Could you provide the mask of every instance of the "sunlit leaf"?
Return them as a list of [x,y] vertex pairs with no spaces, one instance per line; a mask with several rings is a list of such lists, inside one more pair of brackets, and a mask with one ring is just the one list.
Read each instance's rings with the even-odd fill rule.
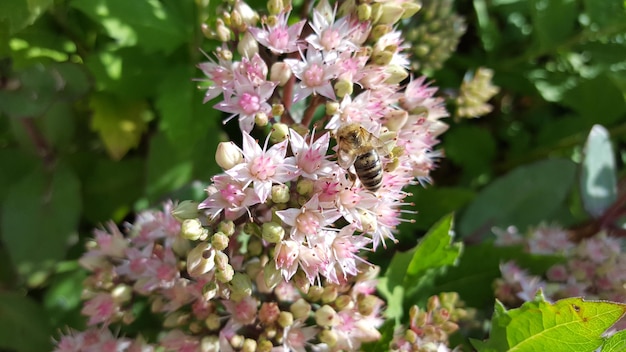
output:
[[585,208],[589,214],[597,218],[601,216],[615,201],[617,197],[617,182],[615,158],[608,132],[605,128],[599,125],[595,125],[592,129],[588,137],[584,152],[584,158],[581,167],[581,194]]
[[621,331],[617,332],[609,337],[604,343],[601,348],[601,352],[626,352],[626,330]]
[[104,143],[109,154],[113,159],[118,160],[122,158],[130,149],[134,148],[138,145],[142,135],[147,128],[148,121],[153,117],[147,105],[144,101],[128,101],[122,100],[111,95],[98,94],[93,96],[90,101],[90,106],[93,111],[92,128],[99,133],[100,137]]

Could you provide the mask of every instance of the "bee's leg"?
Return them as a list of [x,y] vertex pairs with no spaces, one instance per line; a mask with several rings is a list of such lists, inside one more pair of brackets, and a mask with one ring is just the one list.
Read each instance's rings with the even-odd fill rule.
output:
[[352,181],[352,188],[355,187],[356,182],[358,178],[357,175],[350,170],[348,170],[347,174],[350,181]]

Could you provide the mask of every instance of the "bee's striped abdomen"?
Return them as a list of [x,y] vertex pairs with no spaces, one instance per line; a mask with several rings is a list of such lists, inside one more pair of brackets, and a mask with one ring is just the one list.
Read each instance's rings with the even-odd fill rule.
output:
[[355,159],[354,165],[357,175],[365,188],[370,191],[375,192],[381,187],[383,178],[382,165],[379,156],[374,149],[370,150],[370,151],[360,155]]

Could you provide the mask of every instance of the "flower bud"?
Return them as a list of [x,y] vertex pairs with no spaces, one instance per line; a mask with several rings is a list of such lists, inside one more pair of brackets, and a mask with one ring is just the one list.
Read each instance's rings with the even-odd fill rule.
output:
[[229,237],[224,234],[220,232],[216,232],[211,238],[211,245],[218,251],[222,251],[228,247],[229,243]]
[[277,117],[278,117],[282,116],[285,111],[285,108],[283,104],[273,104],[272,107],[272,116]]
[[388,3],[384,3],[382,7],[381,14],[379,18],[377,23],[382,24],[393,25],[397,23],[403,16],[405,11],[403,7],[399,5],[394,5],[396,4],[390,2]]
[[405,332],[404,338],[408,341],[406,342],[408,342],[412,344],[416,343],[417,341],[418,336],[417,335],[413,330],[409,329]]
[[295,319],[304,321],[308,318],[311,312],[311,306],[307,301],[302,298],[299,298],[298,300],[293,303],[290,307],[290,311]]
[[123,284],[118,284],[111,292],[111,296],[114,302],[121,305],[122,304],[129,301],[132,297],[132,289],[130,286]]
[[237,50],[241,56],[245,57],[250,58],[259,52],[258,43],[255,39],[250,32],[245,32],[245,33],[239,42],[237,46]]
[[281,311],[276,302],[264,302],[261,306],[258,313],[258,317],[260,322],[265,325],[269,325],[274,323],[278,318]]
[[217,39],[222,42],[226,42],[230,41],[231,33],[230,29],[224,24],[223,20],[219,19],[217,19],[216,24],[216,30],[215,34]]
[[373,24],[377,24],[379,19],[382,15],[382,3],[378,2],[376,2],[371,6],[371,10],[370,19],[372,23]]
[[266,113],[262,112],[257,112],[259,113],[255,114],[255,124],[258,126],[262,127],[267,125],[269,121],[269,119]]
[[377,229],[377,219],[375,215],[368,211],[363,210],[359,210],[359,217],[361,222],[362,230],[363,232],[372,233],[376,231]]
[[215,253],[214,260],[215,265],[219,271],[223,269],[228,265],[229,261],[228,255],[220,251],[216,251]]
[[262,254],[264,248],[262,243],[260,239],[257,237],[251,237],[249,241],[247,247],[247,253],[252,257],[257,257]]
[[409,75],[408,71],[402,67],[398,65],[388,65],[385,69],[386,73],[387,73],[391,76],[385,80],[385,83],[394,84],[395,84],[399,83],[408,77]]
[[191,333],[196,334],[200,333],[203,329],[202,325],[198,322],[196,321],[194,321],[190,323],[188,328]]
[[367,320],[363,319],[364,320],[359,320],[355,322],[355,327],[357,330],[356,334],[361,337],[363,342],[368,342],[377,341],[381,339],[381,334],[376,327]]
[[274,346],[273,346],[272,342],[266,339],[259,340],[256,352],[270,352],[272,351]]
[[283,1],[281,0],[268,0],[267,4],[267,8],[270,15],[279,15],[283,10]]
[[324,290],[321,298],[323,303],[329,303],[334,302],[337,298],[338,294],[338,290],[336,286],[327,286],[323,288],[325,289]]
[[165,319],[163,323],[163,327],[169,328],[173,328],[181,326],[187,323],[188,322],[190,317],[188,313],[184,313],[180,311],[177,311],[170,313]]
[[364,3],[357,5],[357,14],[359,21],[363,22],[364,21],[368,21],[372,16],[372,9],[370,5],[365,3]]
[[244,1],[236,1],[234,8],[240,15],[243,22],[249,26],[255,26],[259,19],[259,14],[255,11]]
[[340,311],[346,309],[353,309],[354,305],[354,303],[352,299],[349,295],[342,295],[338,297],[334,303],[335,305]]
[[281,225],[274,222],[269,222],[262,225],[262,236],[264,240],[270,243],[276,243],[280,242],[283,238],[285,234],[284,228]]
[[243,161],[243,156],[240,149],[232,142],[222,142],[218,144],[218,145],[215,157],[217,164],[224,170],[228,170],[235,166]]
[[367,316],[371,315],[374,311],[374,310],[379,304],[379,298],[373,295],[368,295],[358,299],[357,306],[358,310],[361,315]]
[[374,27],[370,33],[370,39],[373,41],[378,41],[382,36],[391,32],[392,31],[392,27],[388,25],[384,24],[379,24]]
[[191,277],[197,277],[202,275],[212,270],[215,266],[215,251],[213,251],[210,244],[206,242],[202,242],[190,251],[187,256],[187,271]]
[[280,184],[272,186],[271,197],[272,202],[279,204],[283,204],[288,202],[290,198],[290,194],[289,187],[283,184]]
[[270,134],[270,141],[272,141],[272,143],[278,143],[288,139],[289,129],[287,125],[282,123],[277,123],[272,126],[272,130]]
[[210,28],[208,24],[204,23],[202,23],[201,26],[201,31],[205,38],[208,39],[213,39],[216,37],[216,33]]
[[217,336],[211,335],[210,336],[206,336],[201,339],[200,344],[200,352],[216,352],[220,351],[220,344],[219,339]]
[[245,338],[241,335],[236,334],[231,337],[229,343],[230,341],[231,346],[236,349],[240,349],[243,345],[244,339]]
[[317,325],[323,327],[331,327],[335,326],[339,324],[340,320],[336,312],[332,307],[328,305],[324,305],[315,312],[315,320]]
[[219,315],[213,313],[208,315],[204,322],[205,322],[205,326],[210,330],[214,331],[220,329],[221,325],[221,319]]
[[307,294],[307,297],[310,302],[315,302],[320,300],[323,292],[324,290],[322,287],[318,286],[311,286]]
[[310,179],[301,179],[297,184],[296,189],[297,193],[303,196],[308,196],[312,194],[314,189],[314,185],[315,185],[314,181]]
[[203,227],[199,219],[194,218],[192,219],[188,219],[184,220],[181,226],[180,234],[183,238],[194,241],[201,239],[205,239],[208,235],[208,230]]
[[231,291],[231,300],[238,302],[242,299],[251,295],[252,293],[252,283],[249,277],[242,273],[235,273],[232,279],[229,284]]
[[406,123],[408,119],[408,112],[404,110],[396,109],[387,113],[385,117],[386,119],[385,125],[389,130],[394,131],[399,131]]
[[288,82],[291,77],[292,73],[290,66],[283,62],[279,62],[272,64],[270,72],[270,81],[277,82],[279,86],[284,86]]
[[281,273],[276,267],[274,261],[266,265],[263,270],[263,282],[267,288],[272,289],[281,282],[282,278]]
[[387,66],[391,61],[393,57],[394,53],[393,53],[389,51],[375,51],[372,56],[372,62],[377,65],[382,66]]
[[194,201],[186,200],[181,202],[171,211],[171,215],[175,218],[180,222],[182,222],[187,219],[197,218],[199,214],[198,211],[198,203]]
[[337,333],[333,330],[325,329],[320,332],[318,336],[319,336],[320,341],[326,344],[330,347],[334,347],[337,343],[338,339]]
[[222,283],[226,283],[230,282],[233,278],[235,272],[234,271],[233,267],[229,264],[228,264],[222,269],[224,270],[217,270],[215,276],[218,281]]
[[407,19],[413,16],[419,11],[421,10],[422,6],[420,3],[413,2],[407,1],[408,2],[404,2],[400,5],[404,8],[404,12],[401,19]]
[[336,114],[339,112],[340,104],[337,102],[332,101],[328,101],[325,105],[325,111],[326,115],[331,116]]
[[350,81],[343,79],[339,79],[336,84],[335,82],[334,88],[335,92],[338,97],[342,98],[347,95],[351,95],[353,92],[353,83]]
[[257,349],[257,343],[255,340],[248,338],[246,338],[241,349],[242,352],[255,352]]
[[280,313],[277,321],[280,326],[284,328],[291,326],[293,323],[293,317],[292,313],[285,311],[281,311]]
[[239,32],[242,32],[246,30],[246,25],[243,21],[243,19],[241,15],[237,10],[232,10],[230,16],[231,28]]
[[233,221],[231,220],[224,220],[218,224],[217,230],[222,233],[228,236],[232,236],[234,234],[235,230],[235,226]]

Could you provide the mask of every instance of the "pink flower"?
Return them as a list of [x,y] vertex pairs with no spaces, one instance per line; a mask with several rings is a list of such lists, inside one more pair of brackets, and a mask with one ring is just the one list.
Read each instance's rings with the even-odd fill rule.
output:
[[331,100],[336,100],[334,90],[330,80],[335,78],[337,74],[337,70],[335,66],[327,63],[324,59],[322,53],[316,50],[310,44],[307,50],[306,57],[301,53],[302,61],[294,59],[286,59],[283,61],[289,65],[293,73],[300,81],[294,91],[293,101],[296,102],[305,98],[312,94],[319,94]]
[[257,307],[259,303],[255,298],[248,296],[237,302],[229,300],[223,300],[222,303],[228,312],[231,316],[230,318],[232,321],[240,326],[252,324],[256,321],[258,308]]
[[294,324],[285,328],[283,334],[283,342],[282,346],[273,348],[271,352],[280,352],[287,351],[304,352],[306,351],[305,347],[308,343],[308,341],[313,339],[316,335],[318,333],[318,329],[313,327],[303,327],[304,322],[296,321]]
[[328,17],[326,17],[318,11],[314,9],[313,14],[313,20],[309,23],[314,32],[306,38],[306,41],[316,49],[325,51],[327,61],[334,61],[337,57],[337,53],[342,53],[347,51],[352,52],[356,50],[357,46],[348,39],[351,31],[350,24],[347,17],[342,18],[334,22],[335,13]]
[[263,29],[252,27],[248,27],[250,32],[259,43],[268,48],[275,54],[289,53],[298,51],[300,46],[299,39],[301,32],[307,20],[303,20],[291,26],[288,26],[287,21],[289,14],[284,12],[277,16],[276,17],[276,24],[272,26],[264,25]]
[[226,123],[236,116],[238,117],[240,128],[243,132],[249,133],[252,129],[254,125],[256,115],[260,113],[269,114],[271,111],[271,106],[267,101],[272,95],[277,83],[267,81],[256,86],[245,79],[236,81],[234,90],[232,91],[232,95],[225,95],[224,100],[214,106],[216,109],[233,114],[223,122]]
[[297,177],[297,171],[294,158],[290,157],[285,158],[288,140],[286,140],[273,146],[267,151],[267,144],[269,140],[269,135],[262,150],[258,144],[249,134],[244,132],[243,135],[243,148],[244,162],[237,165],[225,172],[238,181],[244,183],[244,188],[253,183],[254,192],[258,197],[261,203],[265,203],[271,192],[272,183],[283,183],[291,180]]
[[306,142],[303,137],[293,130],[290,130],[290,142],[291,148],[295,157],[297,167],[300,169],[300,175],[304,177],[316,180],[320,176],[328,175],[331,171],[334,163],[327,160],[326,154],[329,146],[330,134],[326,133],[313,142],[314,135],[314,131],[311,135],[309,144]]
[[223,211],[227,220],[234,220],[249,211],[249,207],[259,203],[260,199],[253,189],[249,188],[242,182],[240,182],[228,175],[223,174],[213,177],[214,188],[212,194],[199,205],[197,209],[207,209],[209,217],[215,218]]
[[276,212],[276,215],[284,222],[291,227],[290,238],[296,241],[302,242],[310,236],[316,234],[324,228],[330,225],[340,217],[339,211],[332,209],[324,211],[320,208],[319,203],[318,196],[314,195],[310,200],[299,209],[291,208]]
[[353,234],[353,226],[346,226],[338,232],[334,231],[324,231],[322,236],[328,244],[330,249],[329,262],[326,268],[324,275],[330,282],[338,284],[346,283],[349,278],[358,274],[358,262],[367,263],[357,254],[362,250],[372,241],[364,236],[358,236]]
[[209,58],[210,61],[198,64],[198,66],[207,77],[206,81],[212,82],[212,86],[208,87],[203,102],[205,103],[222,94],[225,90],[229,90],[233,88],[232,82],[234,77],[233,70],[233,63],[218,56],[218,64]]
[[85,302],[81,313],[89,317],[88,325],[93,325],[103,323],[109,323],[119,311],[119,307],[111,295],[111,294],[102,292]]

